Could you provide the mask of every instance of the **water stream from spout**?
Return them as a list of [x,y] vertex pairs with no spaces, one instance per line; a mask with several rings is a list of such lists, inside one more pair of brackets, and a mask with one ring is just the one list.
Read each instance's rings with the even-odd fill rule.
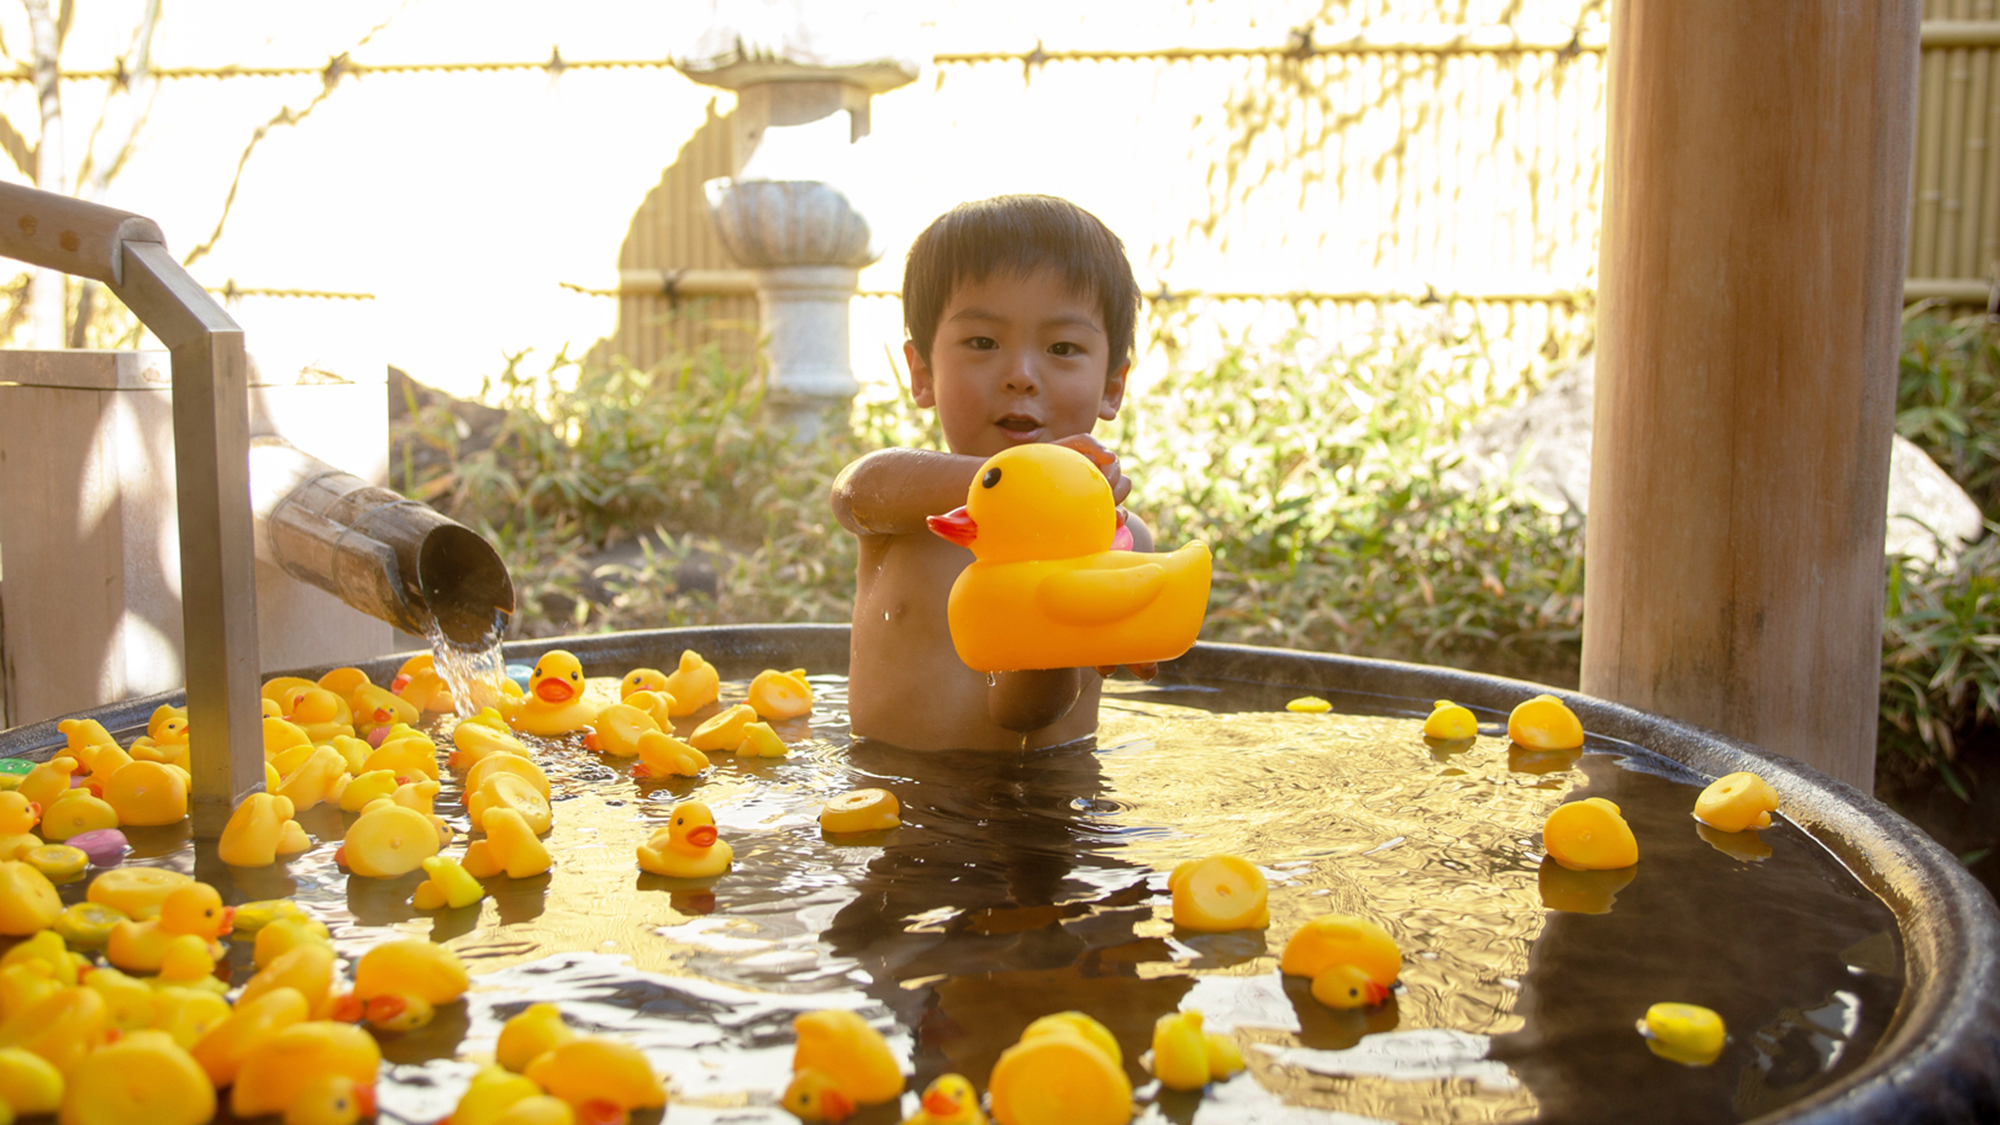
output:
[[460,718],[470,718],[483,708],[496,706],[502,696],[505,665],[501,647],[506,615],[496,612],[491,626],[476,643],[462,644],[448,637],[433,618],[424,632],[433,653],[435,670],[451,691],[455,711]]

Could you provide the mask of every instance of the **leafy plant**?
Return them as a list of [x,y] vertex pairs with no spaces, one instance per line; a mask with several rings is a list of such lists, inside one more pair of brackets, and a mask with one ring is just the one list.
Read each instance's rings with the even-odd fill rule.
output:
[[1955,319],[1919,304],[1905,322],[1899,367],[1896,430],[1924,449],[1978,502],[1988,519],[2000,518],[2000,326],[1983,314]]

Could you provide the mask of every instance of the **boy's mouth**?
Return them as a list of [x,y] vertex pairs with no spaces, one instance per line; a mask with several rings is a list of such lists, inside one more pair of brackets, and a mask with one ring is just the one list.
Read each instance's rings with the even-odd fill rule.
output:
[[1042,423],[1037,419],[1026,415],[1010,414],[1002,417],[995,422],[996,426],[1005,432],[1011,440],[1023,442],[1033,441],[1042,431]]

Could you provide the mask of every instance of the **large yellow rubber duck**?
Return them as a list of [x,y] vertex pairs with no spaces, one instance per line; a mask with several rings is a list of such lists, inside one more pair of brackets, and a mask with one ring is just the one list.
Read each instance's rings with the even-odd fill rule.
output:
[[793,1062],[794,1077],[783,1096],[782,1105],[805,1121],[839,1121],[859,1107],[882,1104],[898,1098],[905,1087],[901,1069],[882,1036],[852,1010],[830,1009],[804,1013],[793,1020],[797,1039]]
[[706,804],[699,802],[684,802],[673,808],[667,825],[655,831],[647,843],[637,847],[638,864],[643,870],[660,875],[682,878],[705,878],[721,874],[729,868],[733,860],[733,848],[719,837],[711,811]]
[[114,966],[129,972],[157,972],[160,968],[171,942],[179,936],[192,935],[208,943],[210,958],[221,957],[225,950],[217,939],[229,933],[233,924],[233,910],[223,905],[219,893],[209,884],[193,882],[172,891],[163,901],[158,918],[143,922],[129,920],[113,926],[105,954]]
[[682,652],[675,670],[665,677],[664,691],[672,697],[670,708],[672,716],[677,718],[687,716],[718,700],[720,679],[717,668],[691,649]]
[[999,1125],[1122,1125],[1132,1117],[1131,1087],[1123,1069],[1122,1054],[1114,1037],[1102,1024],[1081,1012],[1066,1012],[1037,1019],[1024,1030],[1019,1041],[1001,1053],[989,1080],[992,1114]]
[[905,1119],[902,1125],[987,1125],[987,1119],[980,1109],[977,1092],[970,1082],[961,1075],[947,1073],[932,1081],[923,1091],[918,1112]]
[[1313,998],[1331,1008],[1348,1009],[1375,1005],[1387,998],[1400,973],[1401,954],[1390,935],[1374,922],[1352,916],[1324,915],[1307,922],[1288,942],[1280,960],[1281,973],[1310,978]]
[[1244,1069],[1245,1062],[1234,1040],[1203,1029],[1203,1018],[1200,1012],[1191,1010],[1162,1016],[1156,1022],[1152,1040],[1152,1072],[1169,1089],[1188,1091],[1200,1090],[1212,1081],[1223,1081]]
[[1706,787],[1698,798],[1693,815],[1699,822],[1724,832],[1738,832],[1769,827],[1772,813],[1778,809],[1779,802],[1775,789],[1758,775],[1746,771],[1725,775]]
[[933,532],[972,551],[976,559],[955,580],[948,603],[948,624],[959,658],[981,672],[1148,663],[1175,658],[1194,644],[1205,611],[1211,574],[1210,551],[1198,542],[1164,555],[1111,550],[1117,523],[1111,490],[1100,471],[1084,455],[1060,445],[1032,444],[1005,450],[984,463],[961,510],[928,519]]
[[569,652],[558,649],[545,653],[537,663],[531,676],[528,696],[509,720],[517,731],[543,736],[555,736],[575,732],[589,725],[597,717],[598,707],[585,699],[585,682],[580,661]]

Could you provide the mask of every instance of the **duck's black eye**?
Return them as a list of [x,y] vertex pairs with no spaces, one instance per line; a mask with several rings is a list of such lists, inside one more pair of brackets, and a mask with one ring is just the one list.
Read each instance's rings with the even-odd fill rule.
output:
[[995,487],[1001,478],[1002,470],[998,467],[994,467],[987,470],[981,480],[982,486],[989,489]]

